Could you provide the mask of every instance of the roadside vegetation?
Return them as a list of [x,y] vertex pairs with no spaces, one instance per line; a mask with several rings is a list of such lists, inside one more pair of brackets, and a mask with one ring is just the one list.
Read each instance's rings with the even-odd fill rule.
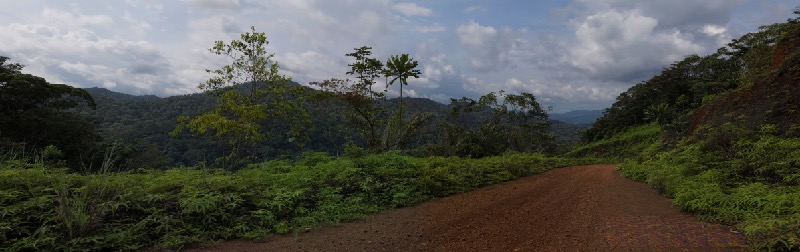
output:
[[594,163],[594,159],[549,158],[536,154],[509,153],[499,156],[476,159],[453,157],[413,158],[393,152],[367,155],[358,147],[350,147],[348,157],[336,158],[323,153],[308,153],[300,160],[275,160],[248,166],[236,171],[209,168],[202,165],[161,170],[141,170],[88,174],[79,174],[24,158],[6,159],[0,163],[0,206],[0,246],[6,251],[133,251],[149,248],[173,250],[192,244],[205,244],[225,239],[264,239],[274,235],[302,232],[324,225],[333,225],[391,208],[414,205],[427,200],[543,172],[552,168]]

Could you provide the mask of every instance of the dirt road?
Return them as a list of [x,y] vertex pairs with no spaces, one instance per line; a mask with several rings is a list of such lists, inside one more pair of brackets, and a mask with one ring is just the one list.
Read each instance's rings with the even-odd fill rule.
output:
[[471,192],[435,200],[413,207],[394,210],[371,216],[365,219],[335,227],[323,228],[294,236],[275,237],[264,243],[241,241],[228,241],[214,247],[188,251],[580,251],[746,251],[747,247],[741,235],[724,226],[708,224],[680,212],[666,199],[644,184],[622,178],[612,165],[593,165],[557,169],[538,175],[476,190]]

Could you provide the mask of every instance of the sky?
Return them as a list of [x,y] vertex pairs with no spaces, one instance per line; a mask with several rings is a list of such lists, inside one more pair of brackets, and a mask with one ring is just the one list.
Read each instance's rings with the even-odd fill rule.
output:
[[[648,79],[670,64],[692,54],[706,55],[745,33],[757,31],[759,26],[786,21],[799,4],[796,0],[536,0],[437,0],[415,1],[373,0],[154,0],[82,1],[0,0],[0,54],[26,66],[24,72],[43,77],[52,83],[63,83],[77,87],[101,87],[127,94],[169,96],[201,92],[196,86],[211,77],[204,69],[216,69],[230,61],[207,51],[218,40],[229,42],[254,26],[257,32],[265,32],[270,43],[267,48],[279,65],[281,73],[302,84],[333,78],[345,78],[351,58],[344,56],[360,46],[372,46],[374,57],[384,61],[392,55],[408,54],[418,61],[422,75],[404,87],[404,96],[429,98],[444,103],[463,96],[475,98],[490,92],[503,90],[510,93],[533,93],[543,106],[552,106],[554,112],[610,107],[617,95],[631,86]],[[395,85],[388,89],[389,96],[396,96],[400,89]],[[382,82],[375,90],[386,89]]]

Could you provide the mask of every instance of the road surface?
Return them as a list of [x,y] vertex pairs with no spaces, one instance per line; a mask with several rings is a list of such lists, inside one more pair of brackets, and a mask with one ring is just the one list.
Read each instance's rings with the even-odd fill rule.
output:
[[335,227],[326,227],[295,235],[273,237],[264,242],[240,241],[227,241],[213,247],[186,250],[189,251],[494,251],[747,251],[747,245],[742,235],[733,231],[730,227],[702,222],[691,216],[680,212],[665,198],[646,185],[621,177],[613,165],[592,165],[555,169],[541,174],[475,190],[471,192],[433,200],[417,206],[388,211]]

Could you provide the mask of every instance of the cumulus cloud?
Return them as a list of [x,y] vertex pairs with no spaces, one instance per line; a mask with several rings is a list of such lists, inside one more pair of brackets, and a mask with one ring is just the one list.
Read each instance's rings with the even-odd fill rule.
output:
[[148,31],[152,28],[151,24],[145,21],[139,20],[137,18],[133,17],[129,11],[125,10],[123,13],[123,20],[124,20],[129,23],[131,29],[133,33],[137,34],[139,36],[145,36]]
[[294,80],[302,84],[332,78],[344,78],[349,59],[344,56],[358,46],[374,46],[373,56],[384,60],[388,55],[387,51],[400,41],[392,40],[389,35],[397,31],[397,27],[402,24],[393,13],[389,3],[376,1],[363,2],[307,1],[289,1],[266,7],[263,14],[267,16],[280,16],[276,22],[266,22],[266,30],[277,59]]
[[[158,84],[165,83],[174,83],[174,77],[170,73],[171,63],[155,46],[143,41],[132,41],[116,37],[109,37],[94,31],[89,27],[109,25],[112,19],[104,15],[86,15],[57,10],[45,9],[41,14],[41,18],[49,24],[23,24],[15,23],[5,26],[0,26],[4,46],[1,53],[24,62],[27,66],[26,71],[44,77],[53,83],[64,83],[79,87],[103,86],[133,93],[163,93]],[[48,23],[53,20],[58,20],[58,23]]]
[[126,0],[126,4],[127,3],[135,8],[144,8],[149,11],[158,13],[162,12],[164,8],[163,3],[159,0]]
[[57,24],[64,26],[75,27],[79,27],[87,25],[98,26],[107,26],[113,24],[113,19],[106,15],[91,15],[75,14],[71,12],[64,11],[46,8],[44,8],[41,13],[41,17],[45,20],[52,23]]
[[732,38],[731,17],[732,8],[746,1],[727,1],[721,0],[699,1],[682,0],[672,1],[596,0],[577,0],[564,9],[553,11],[569,24],[565,32],[541,32],[533,39],[516,39],[510,55],[511,61],[521,61],[520,67],[536,74],[532,75],[519,75],[513,79],[471,82],[473,88],[483,85],[510,90],[522,88],[555,103],[590,104],[597,106],[609,106],[619,92],[640,81],[645,80],[671,63],[691,54],[703,54],[712,52]]
[[393,5],[391,8],[407,16],[430,16],[434,13],[431,9],[420,6],[414,3],[400,3]]
[[659,20],[661,26],[665,28],[682,28],[685,30],[693,30],[700,26],[708,24],[726,25],[730,20],[731,10],[736,6],[746,2],[746,0],[706,0],[702,1],[684,0],[675,0],[673,1],[661,1],[643,2],[639,1],[635,6],[642,10],[647,15],[651,16]]
[[420,78],[410,79],[408,80],[413,89],[437,89],[450,83],[447,82],[451,80],[456,76],[456,71],[454,67],[446,58],[445,54],[439,54],[423,58],[419,60],[422,74]]
[[236,9],[240,8],[240,4],[239,0],[181,0],[181,1],[194,5],[204,8],[213,9]]
[[482,6],[474,5],[472,6],[470,6],[464,9],[463,12],[466,14],[474,13],[475,12],[486,11],[486,8]]
[[623,87],[612,87],[597,85],[586,85],[586,83],[578,83],[554,81],[550,80],[545,82],[537,79],[529,79],[525,80],[512,77],[497,81],[489,81],[476,77],[465,77],[464,88],[473,92],[481,94],[503,90],[507,93],[520,93],[524,92],[533,94],[542,105],[547,106],[559,105],[554,108],[557,111],[567,111],[582,107],[577,105],[589,105],[593,107],[602,106],[606,106],[609,101],[614,99],[620,93],[626,89]]
[[447,30],[448,29],[444,26],[440,24],[436,23],[428,25],[423,25],[417,28],[417,31],[424,33],[441,32],[443,32]]
[[566,67],[577,69],[587,74],[587,78],[625,83],[636,83],[658,72],[664,67],[691,54],[702,54],[711,52],[731,39],[730,28],[731,9],[745,2],[741,0],[722,0],[696,1],[688,0],[662,1],[602,0],[577,0],[570,6],[573,16],[570,21],[575,39],[563,57]]
[[591,77],[603,80],[632,81],[645,77],[674,61],[679,60],[687,55],[700,52],[703,47],[692,42],[692,37],[677,29],[655,30],[660,20],[645,15],[635,10],[623,11],[609,10],[588,16],[574,23],[577,40],[577,45],[570,50],[570,56],[572,65],[587,72]]
[[458,26],[456,30],[459,40],[470,52],[470,58],[469,63],[473,70],[483,72],[489,71],[504,67],[509,65],[509,52],[515,44],[516,32],[509,28],[497,29],[491,26],[484,26],[475,21],[469,21],[468,23]]
[[704,26],[700,31],[708,35],[713,36],[719,35],[724,33],[728,30],[724,27],[715,25],[708,24]]
[[[327,79],[345,72],[346,70],[341,63],[323,54],[313,51],[307,51],[300,53],[288,53],[281,57],[280,63],[285,71],[285,74],[303,80],[320,80]],[[314,64],[307,64],[310,62],[314,62]]]
[[512,92],[529,92],[552,104],[573,103],[556,109],[574,108],[575,104],[596,107],[608,106],[619,93],[631,85],[648,78],[673,62],[691,54],[713,51],[729,33],[729,9],[724,1],[710,1],[706,3],[687,2],[684,6],[669,6],[675,11],[684,8],[693,8],[706,11],[708,16],[702,18],[695,15],[667,15],[659,11],[671,4],[621,0],[609,0],[591,1],[574,1],[568,11],[566,32],[539,32],[529,34],[522,30],[495,27],[471,21],[454,29],[461,45],[467,49],[467,61],[474,72],[462,77],[464,90],[480,94],[501,90]]

